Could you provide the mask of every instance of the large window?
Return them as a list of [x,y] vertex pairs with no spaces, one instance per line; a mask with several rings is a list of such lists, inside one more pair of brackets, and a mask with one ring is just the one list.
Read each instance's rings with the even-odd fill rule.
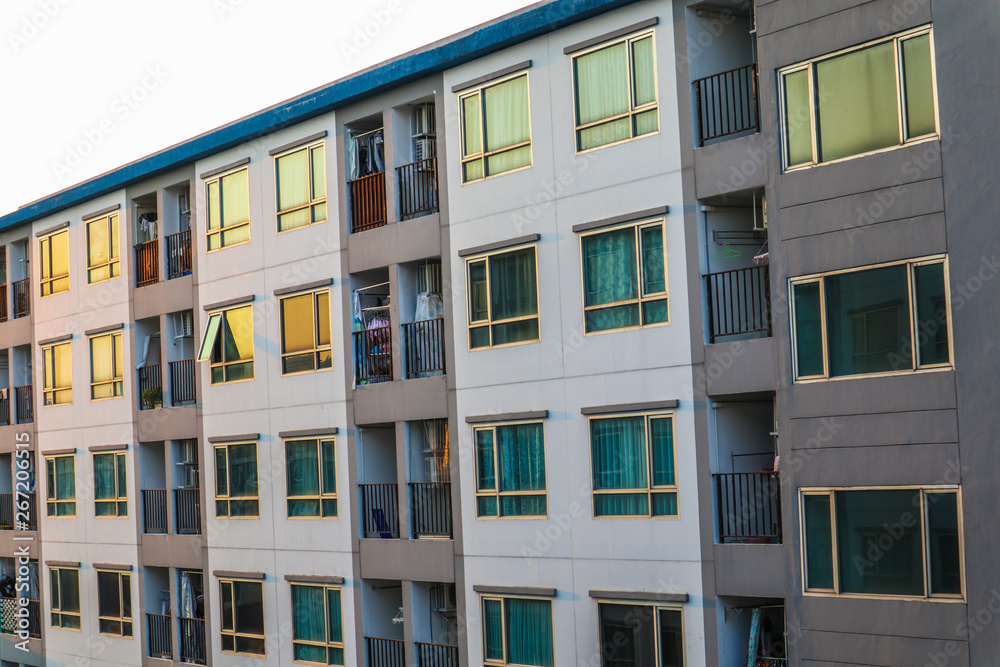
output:
[[76,516],[75,477],[75,458],[72,454],[64,456],[46,457],[46,488],[47,516],[51,517],[62,516]]
[[120,276],[119,245],[119,217],[117,213],[87,222],[88,258],[88,283],[96,283]]
[[783,116],[785,167],[789,168],[834,160],[903,144],[909,141],[937,134],[932,35],[928,28],[903,34],[782,70],[779,77]]
[[489,85],[461,96],[459,102],[462,126],[462,180],[466,183],[531,165],[532,160],[528,84],[528,74],[523,74]]
[[221,607],[221,644],[223,652],[259,655],[265,655],[265,637],[262,583],[255,581],[220,579]]
[[61,343],[42,347],[43,359],[43,399],[46,406],[72,403],[72,372],[71,345],[69,341]]
[[289,441],[285,442],[287,487],[287,513],[289,518],[302,517],[338,517],[338,507],[336,473],[335,442],[333,438]]
[[283,298],[280,302],[281,318],[282,374],[290,374],[332,368],[330,292],[326,290]]
[[91,369],[91,400],[123,396],[123,369],[122,334],[120,330],[112,333],[90,337]]
[[100,634],[128,637],[133,636],[131,589],[130,585],[131,577],[128,572],[97,570],[99,606],[99,630]]
[[95,507],[95,514],[99,517],[123,517],[128,515],[127,501],[128,497],[126,467],[127,458],[125,452],[94,453]]
[[250,238],[250,227],[248,169],[244,168],[218,177],[206,183],[207,210],[207,251],[211,251],[248,242]]
[[805,587],[807,591],[847,594],[929,597],[961,597],[963,593],[961,518],[958,489],[946,487],[928,488],[855,489],[849,490],[804,490],[802,494],[803,540]]
[[69,255],[68,230],[42,237],[39,241],[40,271],[40,294],[44,297],[69,290]]
[[603,667],[684,667],[684,639],[681,610],[677,608],[635,604],[599,603],[600,641]]
[[582,151],[652,133],[658,131],[658,121],[653,33],[647,32],[612,43],[599,46],[573,58],[575,94],[577,151]]
[[503,517],[546,516],[547,509],[544,440],[542,423],[523,423],[475,428],[475,439],[477,476],[476,481],[477,517]]
[[638,516],[673,517],[678,515],[677,492],[672,422],[672,415],[634,415],[594,418],[590,419],[594,513],[595,517],[633,517]]
[[217,517],[239,518],[243,517],[258,518],[259,511],[257,456],[257,443],[240,443],[215,446],[216,491],[215,496]]
[[232,382],[254,378],[253,360],[254,356],[253,319],[252,306],[248,305],[216,313],[210,315],[197,361],[209,360],[212,384]]
[[79,587],[79,570],[72,568],[50,568],[50,581],[51,623],[53,627],[78,630],[81,628],[80,594]]
[[535,341],[539,340],[538,297],[536,259],[536,248],[532,246],[514,250],[468,259],[467,264],[469,321],[469,347],[473,349]]
[[944,259],[934,258],[821,276],[792,279],[791,286],[795,378],[808,379],[903,371],[950,366],[950,349],[948,292]]
[[319,142],[275,157],[278,232],[285,231],[327,220],[326,180],[325,169],[325,142]]
[[663,228],[663,220],[595,232],[581,237],[585,331],[590,333],[667,323],[669,318]]
[[552,611],[550,600],[490,597],[483,596],[482,601],[483,627],[483,660],[485,665],[520,665],[538,667],[554,667]]
[[291,589],[293,624],[293,649],[295,661],[324,665],[344,665],[344,643],[341,606],[341,592],[340,588],[292,584]]

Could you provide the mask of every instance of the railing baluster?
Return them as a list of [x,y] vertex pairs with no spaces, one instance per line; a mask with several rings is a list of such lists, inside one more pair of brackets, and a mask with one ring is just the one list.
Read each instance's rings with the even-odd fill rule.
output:
[[172,632],[171,631],[171,617],[167,615],[147,613],[148,641],[148,652],[150,657],[163,658],[163,659],[172,660],[173,654],[171,643]]
[[142,367],[138,369],[138,391],[140,402],[140,410],[147,410],[162,407],[162,373],[160,364],[150,364]]
[[191,230],[187,229],[165,237],[168,261],[168,280],[177,278],[191,273]]
[[32,401],[33,395],[32,386],[31,384],[15,387],[15,398],[16,420],[18,424],[32,423],[33,419],[33,408]]
[[144,533],[150,533],[163,534],[167,533],[166,489],[142,489],[143,507]]
[[158,238],[140,243],[135,245],[136,265],[136,287],[140,287],[156,283],[159,279],[158,274],[159,263],[158,252]]
[[14,319],[30,315],[30,287],[28,277],[12,282],[13,292]]
[[182,360],[169,362],[171,397],[171,405],[176,406],[184,403],[196,401],[195,381],[194,377],[195,359]]
[[721,473],[713,474],[717,504],[720,542],[766,541],[781,543],[780,506],[780,480],[777,472],[764,471],[745,473]]
[[756,63],[698,79],[692,82],[696,105],[696,116],[699,121],[698,146],[704,145],[705,141],[746,131],[759,129],[757,91],[757,70]]
[[709,291],[707,298],[709,308],[710,338],[712,342],[721,337],[742,334],[765,332],[770,336],[771,328],[769,281],[769,267],[765,265],[708,274],[706,284]]
[[179,617],[178,621],[180,662],[206,665],[206,650],[205,623],[204,619]]

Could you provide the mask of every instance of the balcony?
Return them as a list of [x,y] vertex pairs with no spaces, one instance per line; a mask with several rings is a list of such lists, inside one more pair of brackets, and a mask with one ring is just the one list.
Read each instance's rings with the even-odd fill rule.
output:
[[141,491],[143,504],[143,532],[149,534],[166,534],[168,522],[166,501],[167,493],[166,489],[145,489]]
[[387,223],[386,204],[385,172],[376,172],[347,182],[349,201],[351,227],[350,232],[355,233],[383,226]]
[[693,81],[698,127],[698,146],[704,146],[708,141],[746,132],[759,132],[759,118],[757,72],[757,63],[747,65],[704,77]]
[[174,279],[191,274],[192,270],[191,233],[189,229],[165,236],[167,259],[167,274],[168,280]]
[[452,538],[452,523],[451,486],[450,482],[421,482],[409,484],[411,507],[411,514],[410,519],[413,538]]
[[4,322],[8,320],[8,285],[5,283],[0,286],[0,322]]
[[[19,598],[2,597],[0,601],[0,630],[5,634],[15,635],[21,630],[20,623],[20,615]],[[41,638],[41,629],[40,606],[38,600],[27,600],[26,610],[27,630],[29,637],[36,638]]]
[[33,423],[32,384],[15,387],[15,398],[16,422],[19,424]]
[[739,335],[749,337],[756,335],[771,336],[771,315],[769,269],[767,265],[711,273],[706,276],[706,283],[711,343],[715,343],[721,338]]
[[363,331],[353,333],[355,348],[355,377],[357,384],[368,384],[393,381],[391,326],[376,326]]
[[436,156],[396,168],[397,178],[399,189],[399,215],[401,220],[406,220],[425,214],[436,212],[439,206],[438,199],[438,184],[437,161]]
[[28,277],[12,282],[12,300],[15,319],[30,315],[30,286]]
[[135,256],[136,288],[157,283],[159,280],[159,240],[155,238],[138,244],[134,246]]
[[367,667],[406,667],[405,656],[405,642],[401,640],[364,637]]
[[162,373],[160,364],[151,364],[139,368],[137,372],[138,380],[139,404],[140,410],[148,410],[162,407]]
[[444,322],[442,317],[423,321],[401,324],[401,330],[404,347],[404,363],[406,378],[425,377],[431,375],[439,375],[445,373]]
[[398,487],[396,483],[358,484],[361,500],[363,537],[367,538],[376,537],[387,539],[399,538]]
[[780,480],[777,472],[762,471],[758,472],[713,474],[719,525],[719,543],[778,544],[782,543],[780,504]]
[[174,490],[176,534],[181,535],[197,535],[201,533],[200,509],[200,488],[180,488]]
[[173,656],[172,646],[171,617],[167,615],[147,613],[147,633],[148,653],[150,657],[172,660]]
[[178,617],[179,641],[179,658],[182,663],[205,665],[207,660],[205,625],[205,619]]
[[[10,493],[0,493],[0,530],[12,530],[16,527],[20,531],[37,529],[36,493],[20,494]],[[21,498],[17,501],[23,506],[15,508],[14,499],[15,495]]]
[[458,646],[449,645],[415,642],[415,652],[417,660],[416,667],[459,667]]
[[0,389],[0,426],[10,425],[10,400],[9,396],[10,394],[9,389]]
[[195,365],[195,359],[185,359],[183,360],[169,362],[169,367],[171,394],[171,405],[176,406],[196,402]]

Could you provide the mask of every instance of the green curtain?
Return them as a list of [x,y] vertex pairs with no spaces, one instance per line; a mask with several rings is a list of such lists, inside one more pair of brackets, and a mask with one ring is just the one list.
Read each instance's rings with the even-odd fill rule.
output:
[[[95,454],[94,459],[95,493],[95,500],[100,501],[104,500],[113,501],[117,500],[115,485],[115,454]],[[114,516],[116,512],[116,504],[112,502],[97,502],[95,506],[95,513],[99,516]]]
[[[584,305],[589,307],[639,298],[635,229],[630,227],[583,237]],[[585,317],[587,331],[592,332],[640,325],[639,305],[636,303],[588,311]]]
[[483,599],[483,606],[484,660],[497,661],[504,661],[503,648],[503,628],[502,605],[501,600],[491,599]]
[[[497,151],[530,140],[530,129],[527,74],[487,88],[483,89],[483,110],[485,118],[485,148],[487,152]],[[527,146],[491,156],[487,159],[486,175],[492,175],[529,165],[531,161],[531,146]]]
[[812,138],[811,103],[809,96],[809,70],[800,70],[783,76],[785,104],[785,128],[788,167],[813,162]]
[[[595,490],[648,489],[647,478],[645,422],[644,417],[624,417],[609,419],[595,419],[591,421],[591,443]],[[595,513],[602,515],[625,515],[648,514],[648,495],[632,493],[611,495],[599,494],[595,496]]]
[[[636,107],[656,102],[655,69],[654,65],[655,59],[652,36],[635,41],[632,45],[633,51],[634,96]],[[656,108],[634,116],[634,136],[641,136],[658,130],[658,113]]]
[[[324,604],[324,589],[316,586],[307,586],[291,585],[292,606],[293,640],[314,642],[323,644],[327,643],[327,630],[324,626],[325,621]],[[295,644],[295,659],[312,662],[326,663],[327,656],[326,647]]]
[[[535,255],[533,247],[497,255],[489,257],[491,311],[494,322],[512,318],[529,316],[538,314]],[[538,339],[538,320],[495,325],[492,328],[493,345],[497,345]]]
[[675,484],[674,453],[672,430],[672,420],[668,418],[656,418],[650,420],[650,429],[652,460],[652,482],[654,486],[667,486]]
[[660,293],[666,291],[663,230],[663,225],[652,225],[640,228],[640,235],[643,264],[643,295],[646,296]]
[[823,375],[824,355],[822,332],[822,312],[819,281],[815,281],[792,285],[793,294],[796,346],[797,376],[801,377]]
[[[622,42],[576,58],[574,62],[576,81],[577,125],[584,125],[629,112],[630,106],[627,42]],[[627,139],[631,136],[631,121],[628,117],[580,130],[578,134],[578,150],[585,150]]]
[[528,665],[539,667],[552,667],[554,663],[553,644],[553,633],[551,611],[551,602],[544,600],[534,600],[514,598],[504,599],[507,634],[507,662],[511,664]]
[[935,111],[929,33],[901,42],[903,62],[906,113],[907,139],[932,134],[936,131]]
[[[286,442],[286,473],[289,516],[320,516],[319,498],[320,492],[319,465],[319,454],[316,441]],[[294,499],[290,496],[315,496],[315,498],[302,498]]]
[[542,494],[534,496],[514,496],[502,498],[501,515],[545,515],[546,509],[543,428],[541,424],[522,424],[511,426],[498,426],[496,430],[498,444],[499,478],[499,492],[522,491],[542,491]]

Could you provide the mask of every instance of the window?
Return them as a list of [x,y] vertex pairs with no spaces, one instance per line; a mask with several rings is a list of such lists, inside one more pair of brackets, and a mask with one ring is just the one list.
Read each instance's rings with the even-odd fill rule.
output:
[[120,331],[110,333],[90,338],[91,366],[91,394],[92,400],[123,396],[123,372],[122,335]]
[[539,667],[553,667],[554,663],[551,601],[538,599],[482,597],[483,628],[483,662],[488,665],[521,665]]
[[848,594],[930,597],[961,597],[963,593],[959,494],[956,488],[935,487],[843,490],[806,490],[802,494],[803,539],[805,586],[807,591]]
[[626,517],[633,516],[674,517],[678,515],[672,415],[629,415],[625,416],[591,418],[590,425],[593,477],[594,516]]
[[68,230],[42,237],[39,242],[39,252],[41,268],[40,279],[41,296],[45,297],[69,290],[69,255]]
[[503,517],[546,516],[547,508],[543,427],[541,423],[523,423],[478,428],[474,430],[476,452],[477,482],[477,517]]
[[257,518],[259,514],[257,463],[257,443],[241,443],[215,446],[216,488],[216,517],[246,517]]
[[276,157],[275,161],[277,196],[277,208],[278,230],[280,232],[327,220],[325,162],[325,144],[320,142]]
[[281,298],[282,374],[289,374],[332,368],[330,297],[329,290]]
[[531,165],[532,157],[531,153],[528,81],[527,72],[517,76],[490,85],[461,96],[459,100],[463,136],[462,149],[462,174],[463,184]]
[[211,314],[207,324],[206,331],[197,361],[209,360],[212,384],[224,383],[250,379],[254,378],[253,359],[254,348],[252,312],[250,305]]
[[945,261],[941,258],[914,261],[820,276],[794,279],[791,283],[795,378],[800,380],[903,371],[950,366],[949,308]]
[[645,135],[658,131],[658,119],[655,74],[655,61],[652,31],[609,44],[605,44],[573,58],[573,66],[575,93],[577,151],[583,151]]
[[206,183],[207,195],[207,251],[211,251],[248,242],[250,238],[250,228],[248,170],[246,168],[220,176]]
[[287,509],[288,517],[338,517],[338,510],[336,476],[335,443],[334,439],[286,441]]
[[47,517],[76,516],[75,481],[75,458],[72,454],[66,456],[46,457],[46,479]]
[[663,221],[627,226],[581,236],[585,332],[590,333],[667,323],[669,319],[663,229]]
[[539,340],[538,299],[536,261],[536,250],[533,246],[470,259],[467,264],[469,311],[469,347],[473,349],[535,341]]
[[324,665],[344,665],[344,644],[341,609],[341,589],[320,586],[291,584],[293,623],[293,648],[295,661]]
[[603,667],[629,667],[633,666],[684,667],[684,639],[681,609],[676,608],[633,604],[599,603],[600,636]]
[[898,145],[936,134],[936,108],[931,31],[923,28],[782,70],[779,76],[779,87],[782,98],[785,167],[789,168],[830,161]]
[[80,597],[79,586],[79,570],[71,568],[50,568],[51,596],[51,623],[53,627],[79,630],[81,626]]
[[43,391],[44,405],[48,406],[72,403],[72,376],[71,345],[69,341],[62,343],[43,347]]
[[118,218],[117,212],[113,214],[87,222],[88,255],[88,284],[96,283],[120,276]]
[[124,517],[128,515],[127,500],[128,496],[126,478],[126,455],[123,451],[94,454],[95,502],[95,514],[99,517]]
[[221,640],[223,652],[259,655],[265,655],[265,642],[264,615],[261,582],[220,579],[221,605]]
[[125,572],[98,570],[99,620],[99,633],[103,634],[127,637],[131,637],[133,633],[132,626],[130,574]]

